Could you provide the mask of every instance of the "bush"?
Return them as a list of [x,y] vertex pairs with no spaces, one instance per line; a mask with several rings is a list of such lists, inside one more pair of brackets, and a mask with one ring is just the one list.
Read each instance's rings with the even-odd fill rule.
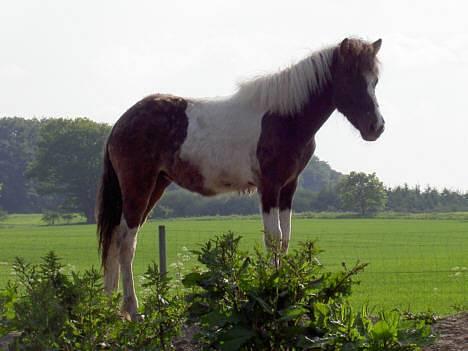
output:
[[11,347],[16,350],[94,350],[100,347],[115,349],[151,350],[158,349],[170,349],[171,341],[179,332],[183,321],[183,306],[179,297],[169,297],[168,284],[170,279],[161,277],[156,265],[150,266],[145,274],[144,285],[145,293],[142,300],[142,308],[147,318],[140,322],[124,321],[119,314],[120,295],[109,296],[103,293],[101,275],[95,268],[80,274],[73,272],[65,275],[64,268],[55,254],[51,251],[39,265],[26,264],[23,259],[16,259],[13,269],[16,276],[15,282],[10,282],[0,295],[0,331],[2,335],[11,331],[22,331]]
[[70,224],[74,219],[78,217],[77,214],[73,213],[64,213],[60,215],[60,217],[66,224]]
[[0,221],[1,221],[7,218],[8,214],[8,213],[1,208],[0,209]]
[[62,215],[58,212],[52,211],[48,211],[44,212],[41,218],[41,221],[45,222],[48,225],[54,225],[60,220],[61,216]]
[[240,238],[231,233],[206,243],[197,253],[199,262],[206,266],[207,270],[188,274],[184,280],[185,286],[196,290],[188,295],[191,302],[189,310],[191,320],[201,322],[200,339],[207,349],[234,350],[415,350],[419,348],[410,341],[416,336],[426,336],[429,330],[423,322],[417,328],[410,322],[403,322],[399,312],[382,313],[374,322],[365,307],[356,314],[344,298],[350,294],[353,277],[364,269],[365,264],[357,264],[349,270],[344,264],[340,272],[326,272],[317,257],[319,251],[313,241],[302,243],[299,249],[288,255],[263,253],[257,249],[253,256],[239,249]]

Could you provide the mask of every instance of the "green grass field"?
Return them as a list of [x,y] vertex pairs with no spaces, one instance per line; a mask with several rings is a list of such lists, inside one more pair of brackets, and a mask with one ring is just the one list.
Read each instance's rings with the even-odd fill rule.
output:
[[[317,239],[320,247],[325,251],[321,256],[322,263],[333,269],[338,269],[342,261],[352,266],[357,260],[371,264],[360,277],[361,284],[355,287],[352,301],[357,305],[367,302],[372,306],[390,308],[396,307],[416,311],[430,310],[443,314],[452,313],[454,305],[468,306],[468,221],[457,219],[453,220],[401,219],[323,219],[297,218],[293,221],[292,248],[299,242],[308,239]],[[62,258],[64,263],[80,270],[99,264],[96,248],[95,226],[81,224],[49,226],[41,225],[40,215],[14,215],[0,223],[0,288],[11,278],[11,265],[15,256],[21,256],[31,262],[36,262],[49,251],[53,250]],[[243,245],[246,250],[262,243],[261,222],[259,218],[252,217],[226,218],[161,220],[156,222],[147,222],[140,234],[135,261],[135,274],[140,276],[150,261],[157,258],[157,225],[165,224],[167,233],[168,265],[177,261],[177,253],[184,253],[184,248],[195,249],[199,244],[216,235],[230,230],[243,236]],[[185,265],[195,264],[194,260]]]

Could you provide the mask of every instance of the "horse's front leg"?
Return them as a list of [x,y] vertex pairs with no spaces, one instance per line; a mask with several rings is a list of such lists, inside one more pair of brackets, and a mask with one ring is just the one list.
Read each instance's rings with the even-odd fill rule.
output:
[[287,253],[290,239],[291,235],[291,223],[292,203],[293,197],[296,190],[297,184],[297,178],[292,181],[284,186],[281,190],[280,194],[279,207],[279,214],[280,226],[282,234],[281,250],[285,253]]
[[280,188],[281,187],[269,184],[263,184],[260,190],[264,231],[264,240],[266,248],[275,252],[279,252],[281,245],[282,235],[279,217],[279,206]]

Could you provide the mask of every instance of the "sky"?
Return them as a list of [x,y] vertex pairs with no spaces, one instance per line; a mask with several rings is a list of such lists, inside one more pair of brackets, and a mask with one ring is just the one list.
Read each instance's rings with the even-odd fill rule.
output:
[[468,113],[465,107],[468,100],[468,2],[462,0],[384,1],[375,0],[347,1],[332,0],[320,1],[233,1],[128,1],[0,0],[0,116],[41,117],[72,117],[84,116],[100,122],[114,123],[125,110],[146,95],[158,92],[191,97],[223,96],[234,92],[239,81],[259,74],[271,72],[295,62],[321,47],[338,43],[346,37],[358,37],[368,40],[384,39],[379,58],[382,63],[377,95],[386,124],[386,130],[377,142],[365,142],[343,116],[335,112],[317,135],[316,155],[344,174],[352,171],[375,172],[386,185],[393,186],[405,183],[468,191]]

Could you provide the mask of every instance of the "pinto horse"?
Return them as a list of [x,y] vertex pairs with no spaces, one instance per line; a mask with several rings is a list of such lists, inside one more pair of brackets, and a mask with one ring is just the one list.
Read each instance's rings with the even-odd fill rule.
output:
[[97,214],[99,244],[104,270],[105,290],[111,292],[117,288],[121,270],[124,296],[122,311],[132,318],[137,316],[137,299],[135,294],[132,267],[138,230],[167,187],[173,182],[186,189],[207,196],[228,192],[241,192],[259,189],[263,219],[265,244],[267,248],[287,251],[291,233],[291,206],[299,175],[314,153],[316,133],[336,109],[342,113],[367,141],[375,141],[384,130],[384,124],[375,95],[375,89],[378,79],[378,61],[376,56],[381,46],[382,40],[371,43],[358,39],[345,39],[341,43],[315,52],[299,62],[281,71],[242,83],[236,93],[227,97],[211,99],[196,99],[157,94],[146,97],[130,108],[114,125],[106,144],[102,180],[98,195]]

